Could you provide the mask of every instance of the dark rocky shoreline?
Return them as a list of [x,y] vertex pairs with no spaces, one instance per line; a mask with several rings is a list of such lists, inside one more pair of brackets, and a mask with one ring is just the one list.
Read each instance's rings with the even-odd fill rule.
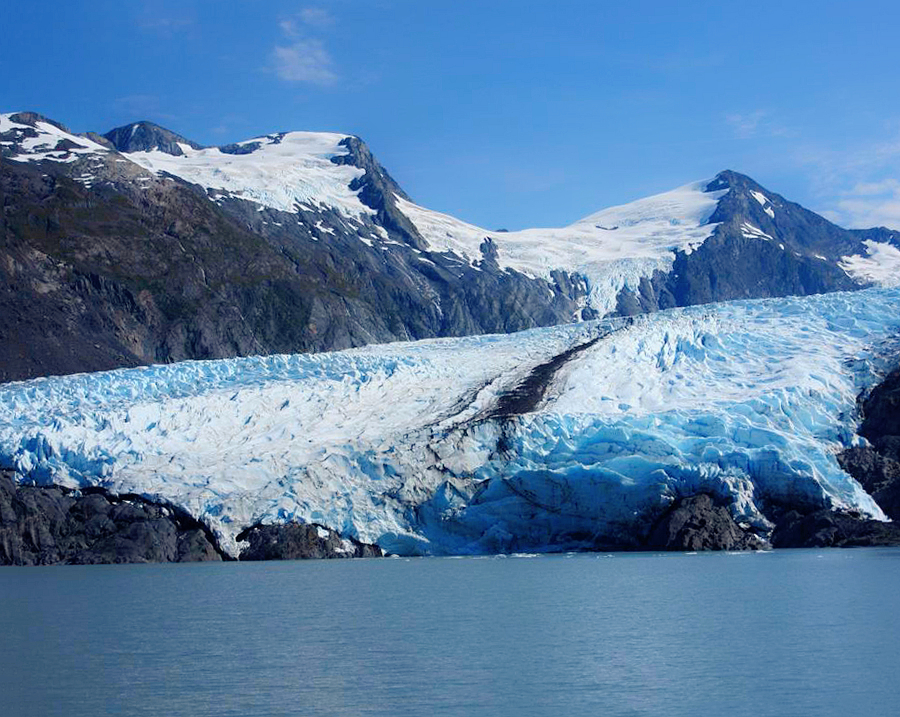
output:
[[[74,491],[58,486],[16,485],[11,472],[0,470],[0,565],[116,564],[131,563],[220,561],[233,559],[222,550],[212,532],[177,506],[154,502],[137,495],[114,495],[99,487]],[[284,525],[257,525],[247,529],[239,536],[251,544],[239,555],[239,560],[281,560],[321,558],[379,557],[384,554],[378,547],[340,536],[337,532],[319,525],[291,523]]]
[[208,529],[179,508],[152,502],[137,496],[114,496],[101,489],[90,489],[77,493],[58,486],[38,486],[16,485],[10,472],[0,471],[0,565],[98,564],[103,563],[184,562],[220,560],[224,557]]
[[[234,560],[220,549],[210,530],[175,506],[155,503],[139,496],[116,496],[97,488],[78,492],[55,486],[15,485],[9,472],[0,471],[0,565],[116,564],[127,563],[186,562]],[[782,510],[769,543],[753,532],[735,523],[726,506],[717,503],[713,497],[702,493],[681,499],[656,521],[642,545],[627,547],[628,551],[728,551],[776,548],[900,546],[900,525],[824,510],[802,513],[795,509]],[[377,545],[366,544],[320,525],[293,522],[279,525],[255,525],[243,531],[238,538],[249,543],[237,559],[243,561],[362,558],[385,556]]]

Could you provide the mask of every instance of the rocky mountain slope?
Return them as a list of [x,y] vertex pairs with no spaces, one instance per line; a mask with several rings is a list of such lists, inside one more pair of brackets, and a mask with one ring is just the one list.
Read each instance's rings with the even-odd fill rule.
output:
[[895,282],[900,259],[898,236],[890,230],[846,231],[731,171],[671,192],[596,213],[565,228],[490,232],[415,205],[357,137],[322,133],[277,133],[218,148],[206,148],[151,123],[136,123],[101,134],[78,135],[32,112],[0,116],[0,380],[205,358],[330,350],[398,340],[502,332],[730,299],[817,293]]

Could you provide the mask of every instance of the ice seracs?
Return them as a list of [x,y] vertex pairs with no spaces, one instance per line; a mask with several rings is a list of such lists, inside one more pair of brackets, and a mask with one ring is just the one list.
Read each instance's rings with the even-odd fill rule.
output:
[[[609,320],[502,335],[391,344],[335,353],[207,361],[38,380],[0,386],[0,460],[26,479],[74,486],[100,484],[114,491],[140,493],[174,502],[209,524],[232,554],[237,552],[236,534],[253,523],[298,519],[322,525],[400,553],[468,553],[585,546],[593,540],[628,541],[677,497],[703,491],[719,495],[740,522],[766,532],[765,505],[771,500],[847,508],[883,519],[879,506],[836,464],[835,451],[854,440],[856,396],[877,380],[886,345],[900,330],[900,288],[795,298],[749,301],[673,310],[631,320]],[[540,401],[523,414],[496,415],[499,399],[553,359],[596,338],[595,342],[554,369]]]

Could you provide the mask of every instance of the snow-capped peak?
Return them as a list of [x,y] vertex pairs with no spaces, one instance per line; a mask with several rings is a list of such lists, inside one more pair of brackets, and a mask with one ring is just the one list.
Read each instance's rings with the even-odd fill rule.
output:
[[531,276],[549,278],[553,270],[564,270],[584,276],[590,284],[590,307],[603,315],[614,309],[616,296],[624,288],[636,289],[642,277],[650,277],[655,270],[669,271],[677,250],[689,253],[708,238],[717,226],[708,222],[728,188],[707,191],[708,180],[691,183],[670,191],[599,211],[563,228],[538,228],[512,232],[493,232],[402,200],[398,202],[399,208],[414,224],[433,250],[454,252],[475,261],[480,258],[480,247],[485,238],[491,238],[499,250],[498,261],[501,267],[513,269]]
[[295,212],[299,206],[307,208],[335,209],[351,217],[374,213],[359,200],[358,191],[350,189],[350,184],[365,173],[363,169],[330,161],[335,157],[348,154],[347,148],[340,143],[349,136],[335,133],[289,132],[259,137],[221,148],[198,148],[178,141],[179,156],[159,149],[126,153],[127,157],[144,168],[157,173],[167,173],[218,192],[286,212]]
[[0,114],[0,147],[12,150],[8,158],[20,162],[34,162],[46,160],[66,163],[73,162],[81,156],[93,154],[107,154],[110,149],[86,137],[69,132],[66,128],[35,113],[23,112]]

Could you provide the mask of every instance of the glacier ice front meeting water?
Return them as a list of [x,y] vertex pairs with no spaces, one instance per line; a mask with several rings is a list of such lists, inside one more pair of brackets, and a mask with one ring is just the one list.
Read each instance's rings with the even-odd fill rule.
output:
[[[211,526],[228,552],[238,553],[237,534],[250,524],[294,519],[319,523],[401,554],[443,554],[574,548],[600,544],[629,544],[645,534],[654,518],[679,497],[706,490],[727,501],[736,520],[765,532],[767,500],[852,509],[883,520],[879,507],[836,463],[835,452],[856,440],[856,395],[874,384],[896,352],[893,344],[900,325],[900,289],[871,289],[862,292],[739,302],[674,310],[627,320],[608,320],[501,335],[390,344],[320,355],[288,355],[185,363],[34,380],[0,386],[0,465],[16,469],[22,480],[77,486],[96,485],[176,503]],[[523,412],[497,410],[505,395],[561,354],[537,403]]]

